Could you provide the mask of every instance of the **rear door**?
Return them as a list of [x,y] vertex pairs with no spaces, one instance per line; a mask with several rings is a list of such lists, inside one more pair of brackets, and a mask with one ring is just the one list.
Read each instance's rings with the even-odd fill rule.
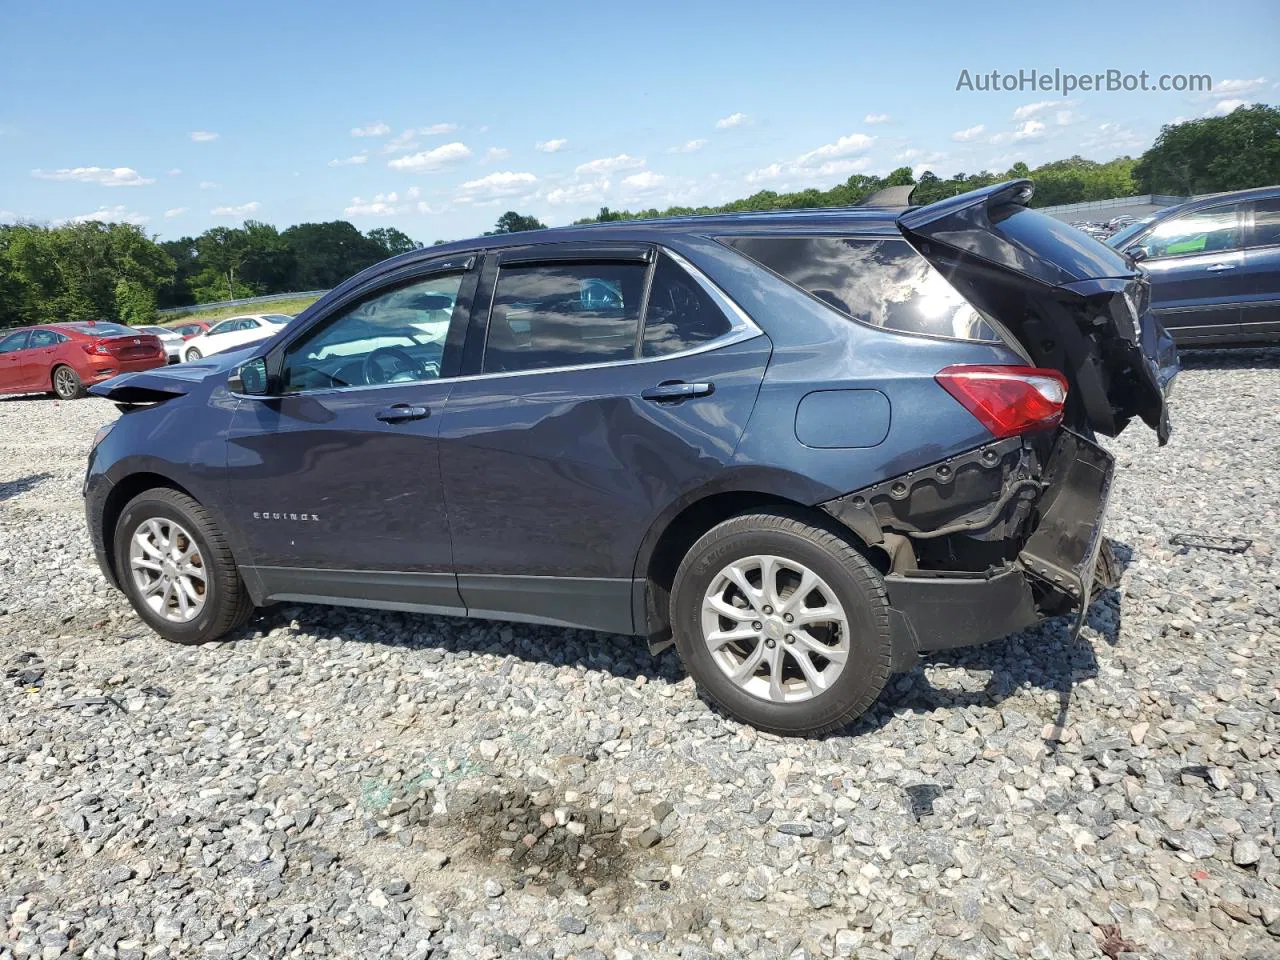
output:
[[28,388],[29,378],[26,367],[25,353],[29,337],[29,330],[21,330],[0,339],[0,393],[15,393],[22,392]]
[[1241,304],[1240,331],[1242,340],[1280,340],[1280,196],[1256,200],[1251,203],[1249,228],[1246,232],[1244,256],[1244,274],[1247,285],[1246,298]]
[[641,540],[656,516],[685,492],[706,484],[731,458],[753,407],[770,352],[769,340],[693,266],[648,244],[552,244],[505,251],[487,258],[477,302],[482,304],[469,332],[464,362],[470,375],[459,378],[450,397],[440,434],[443,478],[460,592],[470,612],[538,622],[567,622],[613,632],[631,633],[634,567]]
[[1242,305],[1248,298],[1249,281],[1244,268],[1242,204],[1230,203],[1197,210],[1160,222],[1138,245],[1147,253],[1142,265],[1151,280],[1152,310],[1179,343],[1228,342],[1239,338]]

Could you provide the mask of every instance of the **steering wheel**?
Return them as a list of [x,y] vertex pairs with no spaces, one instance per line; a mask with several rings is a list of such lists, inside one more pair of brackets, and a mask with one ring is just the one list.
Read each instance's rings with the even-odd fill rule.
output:
[[424,366],[404,349],[399,347],[391,346],[376,349],[366,356],[363,363],[363,374],[366,385],[386,384],[394,382],[404,374],[409,374],[408,380],[427,379],[427,372]]

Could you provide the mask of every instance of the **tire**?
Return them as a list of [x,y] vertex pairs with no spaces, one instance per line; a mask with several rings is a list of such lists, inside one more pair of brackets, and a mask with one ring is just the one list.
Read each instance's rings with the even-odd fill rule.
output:
[[[129,502],[122,511],[113,532],[114,556],[119,580],[126,595],[141,618],[159,635],[172,642],[187,645],[216,641],[243,624],[253,612],[253,604],[244,586],[227,542],[202,506],[189,496],[171,489],[157,488],[142,493]],[[200,606],[187,620],[172,619],[151,606],[144,596],[139,576],[150,577],[150,571],[135,572],[131,555],[136,534],[143,534],[142,527],[152,521],[181,549],[194,541],[198,563],[186,579],[200,596],[193,602],[166,592],[162,601],[177,617],[183,614],[177,607],[179,601]],[[155,563],[151,555],[144,553],[142,559]],[[205,581],[202,591],[198,582],[202,576]]]
[[68,401],[80,398],[86,395],[82,380],[73,368],[64,364],[59,364],[52,369],[51,376],[52,393],[59,399]]
[[[723,522],[701,537],[688,552],[677,570],[671,596],[671,621],[677,651],[701,691],[732,716],[761,730],[782,735],[819,735],[845,726],[873,705],[891,675],[892,651],[887,594],[880,574],[844,537],[797,515],[780,512],[743,514]],[[831,608],[829,592],[843,612],[843,624],[834,631],[830,625],[811,627],[830,641],[845,633],[843,666],[819,688],[807,680],[798,658],[802,654],[824,677],[837,663],[805,653],[798,635],[776,636],[779,631],[795,630],[781,622],[776,610],[757,621],[737,623],[749,602],[757,614],[766,609],[762,597],[752,601],[723,574],[733,562],[750,566],[757,557],[780,558],[783,575],[774,574],[774,585],[791,583],[790,592],[776,591],[784,606],[793,603],[799,571],[787,572],[786,563],[800,566],[816,577],[821,585],[797,602],[809,614]],[[708,618],[721,629],[754,630],[761,623],[760,639],[725,645],[714,655],[706,640]],[[779,657],[781,692],[773,684],[773,668],[762,662],[742,684],[730,678],[729,671],[757,655]],[[807,699],[793,699],[787,682],[809,690]],[[727,597],[733,597],[734,618],[720,616]],[[711,592],[720,601],[711,613],[704,603]],[[817,633],[806,634],[810,651]],[[805,603],[816,596],[820,602],[818,608]],[[751,574],[747,573],[748,586],[756,588]],[[763,565],[758,571],[763,586]]]
[[185,353],[185,362],[191,362],[198,361],[204,357],[198,348],[191,348]]

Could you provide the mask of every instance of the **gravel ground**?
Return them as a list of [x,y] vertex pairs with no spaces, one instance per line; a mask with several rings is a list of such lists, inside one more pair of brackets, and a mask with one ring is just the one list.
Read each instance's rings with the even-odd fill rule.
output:
[[[816,741],[779,740],[725,719],[702,703],[672,653],[652,659],[638,641],[576,631],[298,606],[265,610],[234,642],[187,650],[152,636],[98,574],[82,529],[78,482],[92,433],[116,411],[104,401],[0,400],[0,887],[0,957],[613,957],[1055,958],[1060,957],[1280,957],[1280,653],[1280,351],[1193,358],[1175,392],[1175,439],[1164,451],[1139,427],[1112,444],[1121,465],[1108,529],[1128,563],[1120,590],[1097,601],[1077,642],[1059,620],[982,648],[935,659],[891,684],[874,710],[847,732]],[[1255,537],[1245,555],[1170,548],[1169,535],[1188,530]]]

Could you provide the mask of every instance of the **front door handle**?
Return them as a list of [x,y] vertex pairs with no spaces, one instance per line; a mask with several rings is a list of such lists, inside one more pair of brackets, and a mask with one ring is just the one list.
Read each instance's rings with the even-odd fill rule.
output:
[[424,419],[429,416],[430,412],[428,408],[423,406],[404,404],[396,404],[378,411],[374,416],[380,421],[391,423],[398,423],[407,421]]
[[1236,264],[1232,263],[1217,263],[1207,267],[1207,272],[1220,272],[1228,270],[1235,269]]
[[654,402],[677,402],[696,397],[708,396],[714,392],[714,384],[707,382],[664,381],[656,386],[644,390],[641,395],[643,399]]

